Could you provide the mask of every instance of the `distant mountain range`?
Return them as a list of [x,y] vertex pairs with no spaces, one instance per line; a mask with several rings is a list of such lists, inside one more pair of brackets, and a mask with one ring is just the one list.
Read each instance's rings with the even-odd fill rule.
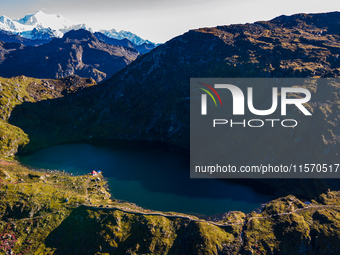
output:
[[25,38],[7,31],[1,30],[0,31],[0,41],[4,42],[5,43],[18,43],[22,44],[26,46],[36,46],[44,44],[50,42],[51,39],[36,39],[34,40]]
[[[39,78],[61,78],[76,74],[83,77],[90,77],[98,82],[110,77],[116,72],[120,70],[136,59],[140,54],[134,47],[146,50],[146,45],[137,46],[129,42],[128,40],[124,41],[116,40],[115,45],[111,45],[99,40],[90,32],[81,28],[80,30],[73,30],[64,34],[63,38],[55,38],[45,44],[35,47],[22,45],[20,41],[3,43],[0,40],[0,76],[9,78],[10,77],[22,75]],[[106,37],[102,33],[101,36]]]
[[94,35],[96,38],[108,44],[113,45],[118,45],[136,49],[139,53],[143,54],[148,52],[155,48],[155,45],[151,43],[146,43],[146,42],[140,45],[137,45],[129,40],[125,38],[123,39],[117,39],[111,38],[100,32],[95,32]]
[[6,31],[16,35],[19,35],[24,38],[36,40],[37,39],[42,40],[50,39],[56,37],[60,38],[66,33],[72,30],[84,29],[93,32],[100,32],[107,36],[107,37],[121,40],[122,39],[127,39],[136,45],[148,44],[156,46],[156,44],[147,40],[145,40],[131,32],[122,30],[118,32],[114,29],[108,30],[102,30],[96,31],[87,25],[85,24],[76,24],[60,15],[50,14],[46,14],[41,11],[37,11],[36,13],[27,15],[20,19],[13,20],[5,16],[0,16],[0,30]]
[[[154,44],[144,43],[140,45],[137,45],[125,38],[123,39],[117,39],[111,38],[100,32],[95,32],[94,35],[96,38],[108,44],[113,45],[118,45],[136,49],[139,53],[144,54],[150,51],[156,47]],[[42,39],[28,39],[4,30],[0,30],[0,41],[4,42],[5,43],[18,43],[22,44],[26,46],[38,46],[49,42],[54,38]]]

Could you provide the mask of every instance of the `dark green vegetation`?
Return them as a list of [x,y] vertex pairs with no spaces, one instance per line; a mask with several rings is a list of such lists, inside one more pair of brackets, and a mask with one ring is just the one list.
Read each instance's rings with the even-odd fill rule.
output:
[[[189,77],[338,77],[340,48],[340,12],[327,14],[282,16],[271,21],[194,30],[173,39],[141,57],[102,84],[73,93],[67,93],[53,96],[53,88],[49,93],[31,92],[23,85],[10,83],[8,92],[2,108],[5,131],[1,140],[3,144],[2,156],[12,155],[21,146],[21,151],[31,151],[57,143],[90,139],[122,139],[160,141],[183,148],[189,148]],[[2,248],[4,254],[9,248],[17,252],[28,248],[32,253],[79,254],[111,253],[118,254],[338,254],[340,250],[338,239],[340,227],[339,196],[340,185],[338,180],[297,181],[283,180],[274,183],[286,196],[268,203],[260,214],[252,213],[248,215],[238,212],[227,213],[219,223],[205,222],[192,218],[164,215],[142,215],[143,209],[127,204],[123,210],[88,207],[89,203],[84,196],[85,177],[60,176],[54,172],[45,181],[29,170],[15,165],[2,165],[1,186]],[[314,148],[313,159],[326,155],[326,159],[334,161],[338,158],[339,122],[339,84],[333,82],[328,85],[317,83],[310,86],[313,100],[309,106],[313,114],[312,120],[303,123],[301,132],[283,136],[283,143],[299,138],[308,140],[306,148]],[[284,145],[273,149],[275,155],[299,155],[307,160],[312,156],[302,150]],[[106,206],[110,204],[96,188],[91,194],[98,197],[90,203]],[[245,132],[231,136],[238,145],[245,141],[253,134]],[[261,146],[266,146],[275,133],[264,133]],[[312,206],[307,207],[297,198],[302,196],[312,201]],[[53,187],[53,175],[57,175],[63,188]],[[297,110],[292,116],[299,116]],[[69,202],[63,202],[67,195]],[[40,225],[32,223],[37,219]],[[41,96],[34,99],[33,94]]]
[[1,127],[0,132],[0,153],[2,157],[12,156],[19,150],[17,149],[28,144],[29,140],[28,135],[19,128],[8,123],[8,119],[11,115],[13,109],[24,102],[36,102],[61,97],[70,93],[73,93],[79,90],[96,84],[94,80],[90,78],[86,79],[75,76],[70,76],[70,77],[57,80],[42,80],[24,77],[26,76],[19,77],[9,79],[0,78],[0,117],[1,115],[0,124]]

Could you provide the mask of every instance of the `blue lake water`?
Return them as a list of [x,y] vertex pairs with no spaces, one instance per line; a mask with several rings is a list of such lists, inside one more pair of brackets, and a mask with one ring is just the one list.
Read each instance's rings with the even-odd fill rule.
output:
[[269,201],[270,197],[256,192],[252,188],[223,180],[213,179],[190,179],[189,162],[187,158],[176,153],[132,144],[127,145],[101,146],[82,143],[52,146],[28,155],[16,157],[20,162],[26,165],[39,168],[63,170],[76,174],[85,174],[95,170],[101,170],[108,181],[113,198],[132,202],[144,208],[155,210],[210,215],[227,212],[233,210],[238,210],[247,213],[259,208],[261,204]]

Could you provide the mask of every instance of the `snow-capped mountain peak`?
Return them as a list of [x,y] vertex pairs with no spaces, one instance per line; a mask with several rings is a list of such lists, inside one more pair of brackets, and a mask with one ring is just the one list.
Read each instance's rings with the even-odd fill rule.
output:
[[[42,11],[38,11],[33,14],[29,14],[24,17],[20,19],[12,20],[5,16],[0,16],[0,30],[8,31],[21,36],[28,39],[46,39],[54,37],[61,37],[67,32],[71,30],[85,29],[91,32],[97,32],[85,24],[76,24],[71,21],[60,15],[52,14],[47,14]],[[122,31],[118,32],[114,29],[109,30],[99,30],[103,33],[109,37],[116,39],[123,39],[125,38],[137,45],[140,45],[144,43],[148,43],[153,44],[151,41],[145,40],[134,34],[128,31],[120,30]]]
[[65,29],[67,27],[74,25],[71,21],[67,19],[60,15],[50,14],[45,14],[45,13],[41,11],[37,11],[36,13],[27,15],[23,18],[22,19],[14,20],[23,25],[35,26],[33,27],[35,27],[39,25],[44,28],[50,28],[53,30]]
[[100,32],[107,36],[111,38],[117,39],[121,39],[120,40],[125,38],[137,45],[141,45],[145,43],[151,44],[155,44],[147,40],[145,40],[140,37],[136,35],[131,32],[122,30],[118,32],[114,29],[110,29],[112,30],[102,30],[98,31]]
[[0,17],[0,29],[5,30],[10,30],[15,29],[15,25],[11,19],[3,15],[1,16]]

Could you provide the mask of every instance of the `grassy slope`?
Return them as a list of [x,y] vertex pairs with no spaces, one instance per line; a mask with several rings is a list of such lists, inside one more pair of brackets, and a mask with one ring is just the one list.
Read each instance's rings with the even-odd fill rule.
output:
[[340,246],[338,241],[340,225],[340,192],[329,192],[312,201],[309,207],[292,195],[271,201],[259,215],[254,212],[247,215],[240,212],[231,212],[220,222],[212,222],[201,220],[193,216],[149,211],[130,203],[125,203],[111,199],[102,176],[98,176],[101,181],[94,181],[98,178],[90,175],[72,176],[56,171],[38,172],[2,159],[0,163],[0,254],[5,254],[11,250],[16,254],[313,254],[317,251],[321,254],[339,254]]
[[[8,123],[8,120],[14,107],[23,103],[24,102],[34,102],[61,97],[65,94],[74,93],[77,89],[91,86],[96,84],[93,79],[84,79],[74,76],[76,77],[54,80],[45,80],[30,78],[23,76],[12,78],[9,79],[0,77],[0,157],[5,157],[12,156],[19,150],[17,149],[24,146],[29,143],[29,136],[21,129]],[[76,85],[68,83],[73,81]],[[29,121],[34,121],[33,119]]]
[[9,156],[14,155],[17,151],[17,147],[22,146],[28,144],[29,140],[27,135],[19,128],[9,124],[7,122],[11,112],[16,105],[20,104],[25,101],[30,101],[34,102],[33,98],[29,94],[26,89],[30,83],[34,83],[39,82],[39,80],[30,78],[23,78],[16,78],[8,79],[0,78],[0,117],[1,115],[0,124],[0,155],[5,156]]
[[183,250],[187,255],[197,250],[197,254],[216,254],[223,249],[222,244],[232,243],[235,239],[233,233],[203,221],[194,222],[197,218],[191,216],[191,220],[185,216],[174,216],[170,213],[164,216],[156,215],[142,215],[151,212],[129,203],[123,203],[109,199],[110,195],[105,187],[105,183],[99,175],[100,181],[92,181],[98,178],[89,175],[73,177],[57,171],[49,172],[37,172],[7,161],[0,161],[0,195],[1,199],[0,212],[2,220],[0,224],[0,254],[13,250],[16,255],[28,251],[38,254],[46,254],[55,252],[55,254],[99,254],[108,253],[123,254],[129,250],[133,254],[139,253],[158,254],[179,254]]
[[[35,171],[6,160],[0,160],[0,195],[1,199],[0,210],[0,254],[14,252],[14,254],[47,254],[51,253],[60,254],[93,254],[102,251],[120,253],[130,252],[158,254],[179,254],[182,250],[189,254],[196,249],[200,255],[223,250],[222,243],[231,243],[235,238],[231,233],[224,231],[218,227],[201,221],[194,223],[187,216],[173,217],[174,213],[168,213],[169,218],[158,215],[146,215],[140,214],[148,211],[128,203],[116,203],[108,199],[110,196],[105,187],[105,182],[92,181],[90,176],[72,177],[59,172],[44,173]],[[0,122],[0,156],[7,159],[17,152],[18,147],[26,145],[29,141],[29,137],[20,128],[10,125],[7,121],[14,107],[24,102],[34,102],[62,96],[62,90],[57,88],[52,89],[44,85],[44,80],[34,79],[22,76],[10,79],[0,78],[1,85],[0,98],[0,114],[2,118]],[[71,93],[76,89],[67,87],[67,92]],[[124,211],[132,211],[135,213],[128,213]],[[202,239],[199,243],[196,238]]]

